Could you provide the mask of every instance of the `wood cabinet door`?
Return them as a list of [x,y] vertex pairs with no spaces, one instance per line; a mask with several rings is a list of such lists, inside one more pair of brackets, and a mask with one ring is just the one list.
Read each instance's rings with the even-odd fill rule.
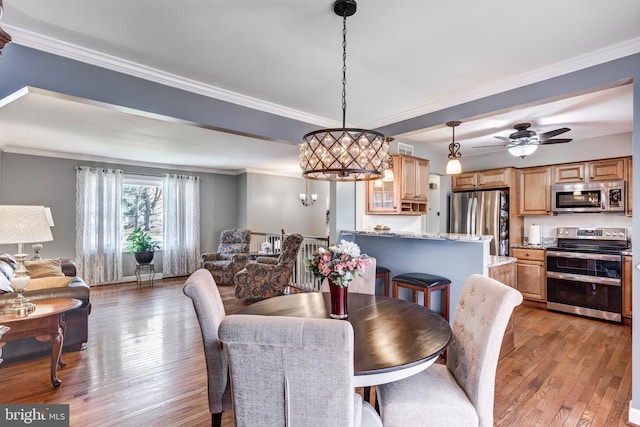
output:
[[550,171],[548,167],[538,167],[534,168],[526,168],[521,170],[520,183],[520,215],[549,215],[551,212],[550,206],[551,202],[550,197]]
[[480,171],[477,172],[477,176],[478,186],[483,189],[488,188],[502,188],[510,186],[510,168],[502,168],[500,169],[495,169]]
[[384,182],[380,180],[376,180],[367,182],[366,202],[367,214],[394,213],[398,212],[398,204],[395,187],[396,187],[395,181],[393,182]]
[[417,158],[402,156],[400,157],[401,163],[401,172],[402,176],[401,189],[401,199],[406,200],[414,200],[417,193],[416,182]]
[[572,183],[585,181],[585,163],[576,163],[574,164],[567,164],[553,167],[553,184]]
[[632,256],[625,255],[623,258],[622,285],[622,316],[630,318],[632,317],[632,281],[633,267]]
[[477,188],[478,172],[466,172],[468,173],[463,173],[452,175],[452,190],[457,191],[472,190]]
[[490,277],[506,285],[514,288],[516,287],[515,272],[516,272],[515,263],[509,263],[494,267],[489,268],[489,277]]
[[518,260],[516,264],[516,287],[526,299],[545,302],[546,300],[546,275],[544,269],[544,263]]
[[415,189],[416,187],[415,199],[421,201],[427,201],[429,192],[429,161],[425,159],[416,159],[415,178]]
[[616,181],[625,179],[624,169],[625,163],[625,159],[612,159],[610,160],[597,161],[588,163],[589,175],[589,181]]

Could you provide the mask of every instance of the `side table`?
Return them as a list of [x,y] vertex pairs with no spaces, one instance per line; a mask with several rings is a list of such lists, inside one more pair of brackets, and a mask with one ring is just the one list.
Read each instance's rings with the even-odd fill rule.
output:
[[142,275],[147,273],[147,281],[150,286],[153,286],[153,281],[155,277],[155,271],[154,260],[149,263],[140,263],[136,262],[136,268],[135,272],[137,279],[137,286],[141,288],[142,282]]
[[0,338],[0,351],[6,342],[33,336],[40,342],[51,342],[52,346],[50,365],[50,372],[52,385],[57,388],[62,382],[57,376],[57,366],[65,367],[66,363],[61,358],[61,354],[66,326],[64,320],[64,313],[81,306],[81,300],[70,298],[59,298],[46,300],[32,301],[36,307],[34,311],[25,316],[19,316],[12,314],[0,314],[0,324],[10,327]]

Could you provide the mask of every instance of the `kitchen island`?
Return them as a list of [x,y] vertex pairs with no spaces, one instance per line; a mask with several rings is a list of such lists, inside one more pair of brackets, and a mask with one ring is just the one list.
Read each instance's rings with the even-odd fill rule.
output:
[[[378,265],[388,268],[391,272],[391,277],[404,273],[415,272],[439,275],[447,278],[451,281],[450,290],[450,320],[454,318],[455,312],[464,282],[472,274],[489,275],[489,268],[495,260],[490,255],[490,236],[437,233],[429,233],[425,234],[406,232],[384,231],[361,231],[343,230],[340,234],[338,241],[342,239],[355,242],[360,246],[362,253],[366,254],[375,258]],[[410,300],[411,295],[408,289],[400,289],[399,298]],[[433,307],[436,311],[441,308],[435,305],[440,303],[436,297]]]

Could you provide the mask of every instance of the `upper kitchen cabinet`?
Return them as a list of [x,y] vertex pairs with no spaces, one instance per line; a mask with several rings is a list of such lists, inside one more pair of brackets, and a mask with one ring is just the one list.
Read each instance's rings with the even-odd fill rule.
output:
[[473,190],[492,189],[507,188],[514,184],[515,180],[515,169],[510,167],[502,168],[478,171],[462,173],[456,175],[452,175],[452,187],[453,191],[464,191]]
[[423,215],[427,213],[429,184],[429,161],[425,159],[395,153],[392,157],[394,177],[394,182],[383,182],[379,180],[367,182],[366,203],[366,213],[372,215],[388,214],[399,215]]
[[619,158],[617,159],[612,159],[575,163],[557,165],[553,167],[553,184],[573,183],[580,182],[611,181],[618,181],[625,180],[625,168],[626,158]]
[[551,177],[550,168],[546,167],[533,167],[520,169],[520,215],[551,215],[551,210],[550,183]]

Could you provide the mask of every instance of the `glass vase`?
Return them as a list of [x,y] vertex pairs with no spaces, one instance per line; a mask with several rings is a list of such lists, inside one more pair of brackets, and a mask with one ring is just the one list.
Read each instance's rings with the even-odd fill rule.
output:
[[348,319],[347,304],[348,286],[341,287],[336,284],[330,279],[328,279],[330,294],[331,305],[330,310],[330,317],[334,319]]

